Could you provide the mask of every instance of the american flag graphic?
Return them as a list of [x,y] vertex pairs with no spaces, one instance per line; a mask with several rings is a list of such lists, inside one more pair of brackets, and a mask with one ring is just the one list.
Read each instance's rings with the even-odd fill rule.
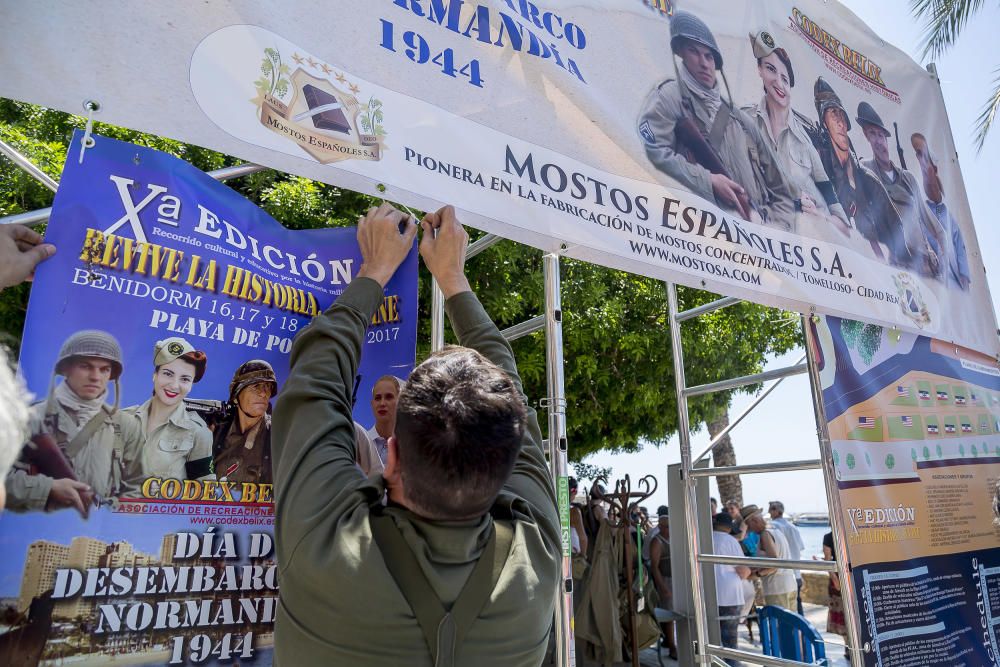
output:
[[962,432],[972,432],[972,428],[971,424],[966,423],[962,423],[961,428]]
[[913,427],[913,420],[911,416],[901,416],[902,425],[908,428]]
[[896,392],[898,397],[910,397],[910,390],[908,386],[904,386],[898,385],[896,388]]
[[870,429],[875,427],[875,419],[871,417],[859,417],[858,424],[858,428],[866,428]]
[[935,424],[927,424],[927,432],[933,434],[937,434],[939,431],[939,427]]
[[966,400],[965,396],[956,394],[955,397],[955,404],[958,405],[964,405],[966,404]]
[[938,391],[936,395],[937,395],[938,400],[947,400],[948,398],[948,393],[945,391]]
[[955,426],[952,424],[945,424],[945,432],[948,433],[954,433],[955,431]]
[[918,390],[918,394],[920,399],[923,400],[930,400],[930,392],[926,390]]

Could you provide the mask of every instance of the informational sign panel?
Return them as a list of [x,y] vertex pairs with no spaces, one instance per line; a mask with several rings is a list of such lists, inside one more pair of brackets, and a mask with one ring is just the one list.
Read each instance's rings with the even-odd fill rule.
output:
[[846,537],[861,620],[861,642],[872,649],[865,653],[865,664],[892,667],[907,665],[996,665],[1000,656],[1000,444],[1000,370],[996,360],[928,337],[895,333],[875,325],[828,317],[812,325],[820,343],[819,366]]
[[65,1],[0,7],[7,34],[0,47],[5,62],[26,62],[0,79],[0,94],[81,114],[83,99],[101,103],[97,119],[191,142],[283,170],[428,209],[454,203],[468,224],[572,257],[788,309],[859,318],[952,342],[993,355],[1000,350],[981,257],[938,82],[838,3],[815,0],[734,1],[404,0],[310,2],[158,4],[113,1],[94,6]]
[[[31,295],[20,361],[28,386],[38,401],[32,408],[31,439],[6,481],[7,509],[0,517],[0,605],[0,665],[57,664],[107,665],[128,654],[128,664],[270,664],[278,586],[273,543],[274,499],[270,434],[272,397],[287,375],[292,338],[316,315],[327,308],[357,274],[362,260],[353,228],[290,231],[228,187],[173,156],[99,136],[79,163],[80,132],[71,146],[46,236],[58,253],[38,269]],[[406,378],[415,360],[417,255],[415,247],[386,289],[385,302],[372,320],[361,357],[355,418],[366,430],[373,425],[370,399],[374,383],[386,373]]]

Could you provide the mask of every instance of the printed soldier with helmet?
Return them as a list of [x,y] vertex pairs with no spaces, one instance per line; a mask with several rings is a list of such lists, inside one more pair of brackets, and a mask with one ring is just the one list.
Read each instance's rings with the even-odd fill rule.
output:
[[278,392],[277,380],[271,365],[263,360],[250,360],[241,365],[236,371],[231,381],[227,409],[227,416],[214,427],[213,449],[215,474],[219,480],[240,483],[272,483],[271,448],[271,428],[270,401]]
[[[778,158],[750,117],[734,105],[725,80],[722,54],[712,32],[705,22],[690,12],[677,10],[670,20],[670,46],[676,77],[665,80],[650,92],[642,107],[637,125],[648,158],[655,168],[671,177],[688,190],[749,221],[762,222],[785,220],[795,215],[792,206],[795,196],[781,170]],[[723,83],[728,91],[724,98],[721,90]]]
[[[30,436],[17,463],[4,480],[8,501],[7,508],[15,511],[50,510],[73,507],[87,518],[91,505],[120,495],[128,471],[138,456],[143,440],[139,419],[119,409],[121,391],[120,380],[123,370],[121,346],[111,334],[98,330],[84,330],[73,334],[62,345],[55,365],[48,397],[32,406],[29,425]],[[110,406],[107,402],[111,382],[114,386],[114,402]]]

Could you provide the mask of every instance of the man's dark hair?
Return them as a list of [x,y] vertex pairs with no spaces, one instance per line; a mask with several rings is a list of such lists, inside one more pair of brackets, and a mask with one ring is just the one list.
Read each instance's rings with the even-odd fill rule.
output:
[[416,513],[431,519],[458,519],[478,517],[487,512],[510,475],[520,448],[526,420],[526,411],[521,396],[509,375],[476,351],[460,347],[450,347],[431,356],[413,371],[399,397],[395,432],[398,443],[399,462],[407,499]]

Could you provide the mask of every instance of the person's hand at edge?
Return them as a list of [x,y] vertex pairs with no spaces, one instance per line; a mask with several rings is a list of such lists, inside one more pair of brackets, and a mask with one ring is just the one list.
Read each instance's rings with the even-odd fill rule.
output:
[[419,250],[426,266],[436,280],[446,299],[464,291],[472,291],[465,274],[464,267],[468,235],[456,217],[454,208],[447,205],[436,212],[427,214],[421,223],[422,233]]
[[46,506],[46,511],[52,511],[67,507],[75,508],[82,517],[87,520],[89,514],[89,506],[92,499],[91,488],[85,483],[66,478],[53,480]]
[[4,289],[32,279],[37,265],[55,253],[55,245],[43,243],[42,236],[29,227],[19,224],[0,225],[0,289]]
[[[388,203],[383,203],[379,207],[370,209],[364,217],[359,220],[357,236],[363,260],[362,266],[356,277],[365,277],[375,280],[383,287],[387,284],[412,247],[417,227],[412,217],[397,210]],[[400,233],[401,222],[404,230]]]

